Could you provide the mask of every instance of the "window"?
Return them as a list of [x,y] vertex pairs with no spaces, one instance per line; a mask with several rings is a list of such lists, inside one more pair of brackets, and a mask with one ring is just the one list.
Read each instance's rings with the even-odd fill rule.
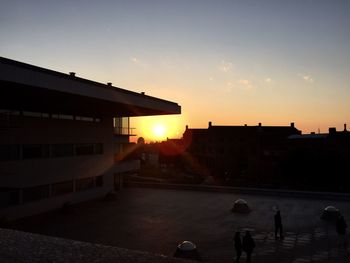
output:
[[19,204],[19,189],[13,188],[0,188],[0,208]]
[[0,161],[16,160],[20,159],[19,148],[19,146],[17,145],[0,145]]
[[85,178],[76,180],[76,191],[81,191],[89,189],[94,187],[94,182],[93,177],[88,177],[90,178]]
[[74,154],[74,149],[73,144],[56,144],[52,145],[52,157],[58,157],[73,156]]
[[56,183],[52,185],[52,196],[65,194],[73,192],[73,181],[66,181],[64,182]]
[[78,116],[77,115],[75,119],[77,120],[89,122],[93,122],[94,120],[92,117]]
[[26,117],[47,118],[57,119],[64,120],[75,120],[87,122],[94,122],[99,123],[103,121],[100,117],[80,116],[75,116],[71,114],[64,114],[52,113],[52,114],[41,112],[25,111],[19,112],[21,111],[13,111],[6,109],[0,109],[0,114],[2,114],[7,116],[14,115],[18,115],[16,116],[22,115]]
[[23,203],[35,201],[47,198],[49,197],[49,185],[40,185],[42,186],[38,186],[26,188],[23,189]]
[[27,111],[23,111],[22,114],[24,116],[29,117],[44,118],[49,118],[49,114],[48,113],[36,112]]
[[[0,145],[0,161],[5,161],[25,159],[47,158],[50,157],[65,157],[77,155],[86,155],[103,154],[103,143],[96,143],[94,144],[90,143],[85,144],[51,144],[53,145],[45,144],[34,144],[12,145]],[[73,151],[75,147],[75,152]]]
[[40,158],[42,154],[41,151],[41,145],[23,145],[22,147],[23,155],[23,159]]
[[95,154],[103,154],[103,144],[102,143],[99,143],[95,144]]
[[103,185],[103,175],[99,176],[96,176],[95,179],[95,186],[98,187],[102,187]]
[[94,145],[92,144],[77,144],[76,147],[76,155],[90,155],[94,154]]
[[49,156],[49,145],[33,144],[26,144],[22,146],[22,155],[23,159],[44,158]]
[[34,117],[39,117],[39,118],[41,117],[41,113],[39,112],[33,112],[27,111],[23,111],[23,116]]
[[69,120],[73,120],[73,115],[69,115],[61,114],[59,115],[59,119]]
[[42,151],[43,155],[42,156],[43,158],[47,158],[50,157],[50,145],[48,144],[44,144],[46,145],[42,145]]
[[131,131],[130,125],[130,121],[129,117],[118,117],[113,119],[114,124],[114,133],[118,135],[129,135]]

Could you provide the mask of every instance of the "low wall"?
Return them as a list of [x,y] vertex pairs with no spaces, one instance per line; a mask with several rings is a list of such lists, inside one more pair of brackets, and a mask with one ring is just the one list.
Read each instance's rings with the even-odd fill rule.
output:
[[323,192],[299,191],[287,190],[265,189],[256,188],[234,187],[219,186],[203,185],[179,184],[172,184],[153,182],[139,182],[127,180],[124,180],[124,187],[138,187],[153,188],[176,189],[180,190],[201,191],[215,192],[228,193],[247,194],[262,195],[266,195],[283,197],[302,198],[318,199],[333,200],[339,200],[350,201],[350,194],[345,193]]
[[5,263],[46,262],[67,263],[65,262],[84,263],[110,262],[119,263],[127,262],[132,263],[188,263],[194,261],[185,260],[144,252],[103,245],[77,241],[61,238],[51,237],[47,236],[0,228],[0,262]]

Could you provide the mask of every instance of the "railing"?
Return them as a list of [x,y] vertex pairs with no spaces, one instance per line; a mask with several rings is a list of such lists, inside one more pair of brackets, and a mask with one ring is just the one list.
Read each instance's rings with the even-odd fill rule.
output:
[[136,136],[135,132],[136,128],[130,128],[118,127],[114,127],[114,135],[121,135],[132,136]]

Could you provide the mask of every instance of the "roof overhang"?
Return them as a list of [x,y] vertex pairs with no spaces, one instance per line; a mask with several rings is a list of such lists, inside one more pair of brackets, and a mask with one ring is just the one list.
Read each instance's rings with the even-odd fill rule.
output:
[[84,114],[97,114],[101,113],[116,116],[141,116],[171,114],[181,114],[181,107],[176,103],[137,93],[108,85],[42,68],[0,57],[0,102],[3,108],[13,109],[34,110],[46,110],[54,112],[74,112]]

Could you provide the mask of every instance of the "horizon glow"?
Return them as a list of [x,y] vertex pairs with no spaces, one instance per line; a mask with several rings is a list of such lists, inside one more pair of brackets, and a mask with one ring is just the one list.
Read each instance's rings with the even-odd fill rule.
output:
[[152,128],[157,122],[164,126],[164,138],[181,138],[187,124],[191,128],[207,128],[209,120],[215,125],[256,125],[260,122],[264,125],[288,126],[292,121],[303,133],[316,132],[327,132],[329,127],[335,127],[340,131],[350,120],[350,1],[340,0],[333,1],[291,0],[286,1],[268,0],[176,1],[158,0],[136,1],[44,1],[4,0],[0,12],[0,56],[62,72],[75,71],[78,76],[104,83],[109,82],[123,88],[176,102],[182,106],[182,114],[178,116],[141,117],[131,118],[132,126],[136,127],[137,135],[152,140],[156,140]]

